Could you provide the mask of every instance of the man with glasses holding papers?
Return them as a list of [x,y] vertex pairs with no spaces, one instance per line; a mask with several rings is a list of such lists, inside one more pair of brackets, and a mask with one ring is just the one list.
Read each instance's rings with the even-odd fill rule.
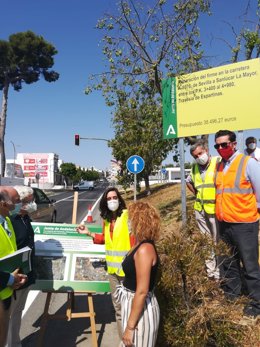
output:
[[[19,196],[15,189],[11,187],[1,186],[0,189],[0,259],[11,254],[15,252],[17,248],[15,234],[9,216],[10,212],[14,210],[19,207],[20,202]],[[0,302],[3,306],[1,312],[1,317],[3,325],[1,327],[2,331],[1,332],[1,343],[5,343],[8,327],[10,316],[10,307],[12,299],[13,290],[17,289],[25,283],[27,279],[26,275],[19,273],[19,269],[17,269],[11,273],[3,271],[0,271],[0,298]]]
[[32,188],[30,187],[18,185],[13,187],[19,195],[21,203],[20,209],[13,212],[10,218],[15,233],[17,249],[22,249],[28,246],[32,250],[30,256],[31,260],[32,270],[27,273],[27,282],[17,290],[15,297],[12,301],[10,309],[10,318],[7,341],[6,347],[17,347],[21,346],[20,329],[21,326],[22,312],[25,306],[26,300],[32,284],[35,283],[34,262],[35,253],[34,244],[34,232],[29,215],[29,213],[36,211],[37,207],[36,203],[34,201],[34,193]]
[[250,301],[244,308],[245,315],[255,319],[260,316],[260,270],[258,261],[259,257],[258,239],[259,225],[260,197],[260,166],[257,161],[239,152],[236,148],[236,134],[228,130],[220,130],[215,135],[215,144],[214,146],[223,160],[217,165],[215,181],[216,187],[216,216],[219,222],[219,227],[220,239],[226,243],[230,249],[230,253],[225,255],[222,264],[222,287],[227,298],[231,299],[236,299],[241,293],[242,282],[241,277],[242,273]]

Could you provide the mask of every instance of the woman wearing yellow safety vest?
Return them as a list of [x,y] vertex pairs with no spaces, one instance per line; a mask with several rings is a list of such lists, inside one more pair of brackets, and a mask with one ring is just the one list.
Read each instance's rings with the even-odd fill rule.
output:
[[103,230],[102,234],[92,234],[85,225],[80,225],[77,229],[79,233],[88,235],[92,237],[95,244],[105,244],[106,259],[110,285],[112,301],[115,309],[116,318],[118,331],[120,339],[122,339],[121,307],[120,303],[115,302],[114,297],[114,293],[116,289],[116,285],[120,284],[124,278],[124,273],[121,266],[123,258],[135,242],[134,236],[129,236],[128,225],[128,212],[124,201],[116,187],[109,187],[103,194],[101,198],[99,208],[101,217],[103,218]]

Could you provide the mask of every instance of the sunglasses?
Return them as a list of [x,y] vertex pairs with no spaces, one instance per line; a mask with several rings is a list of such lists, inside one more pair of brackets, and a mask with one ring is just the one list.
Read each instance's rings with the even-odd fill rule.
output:
[[227,148],[230,144],[232,142],[222,142],[224,143],[216,144],[214,146],[215,149],[219,149],[220,147],[223,148]]

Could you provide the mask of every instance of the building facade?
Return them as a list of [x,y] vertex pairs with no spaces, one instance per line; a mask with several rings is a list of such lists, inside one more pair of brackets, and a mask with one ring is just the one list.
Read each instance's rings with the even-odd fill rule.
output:
[[57,154],[53,153],[17,153],[16,163],[21,165],[23,171],[24,179],[24,185],[38,184],[38,186],[45,188],[51,187],[56,184],[59,175],[58,172],[58,168],[59,158]]

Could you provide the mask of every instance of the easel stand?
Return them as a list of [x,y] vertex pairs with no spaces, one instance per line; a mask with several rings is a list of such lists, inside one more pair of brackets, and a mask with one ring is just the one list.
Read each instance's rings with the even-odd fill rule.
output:
[[[37,344],[37,347],[42,347],[43,340],[48,320],[57,319],[65,319],[69,321],[73,318],[90,318],[91,331],[92,337],[92,347],[98,347],[97,340],[96,328],[95,319],[95,315],[93,301],[93,296],[94,291],[78,291],[74,292],[74,291],[67,292],[67,305],[66,314],[49,314],[49,308],[51,300],[52,293],[65,293],[60,291],[48,291],[47,294],[44,310],[40,326],[40,332]],[[88,307],[89,311],[83,312],[72,312],[72,309],[74,309],[74,296],[78,294],[87,294]]]

